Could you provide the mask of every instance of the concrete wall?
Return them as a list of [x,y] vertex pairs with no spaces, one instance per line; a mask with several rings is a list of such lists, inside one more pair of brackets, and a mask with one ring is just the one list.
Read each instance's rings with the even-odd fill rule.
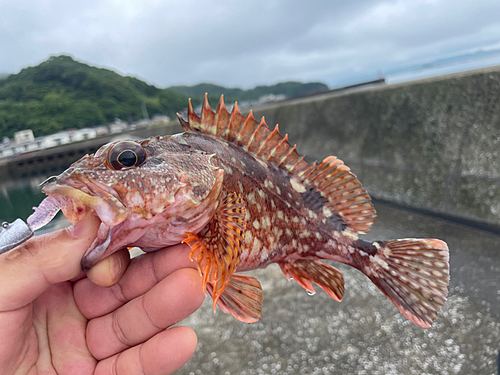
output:
[[264,115],[269,126],[279,123],[281,134],[288,133],[291,144],[296,142],[299,152],[310,156],[309,161],[335,155],[348,164],[372,196],[398,204],[480,223],[500,228],[500,67],[413,82],[301,99],[256,109],[255,117]]

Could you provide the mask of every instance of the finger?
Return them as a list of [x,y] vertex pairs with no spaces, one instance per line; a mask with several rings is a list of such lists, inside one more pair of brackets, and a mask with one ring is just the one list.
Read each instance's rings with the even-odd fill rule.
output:
[[123,249],[112,254],[98,263],[87,272],[87,278],[94,284],[103,287],[108,287],[115,284],[124,274],[130,261],[129,251],[127,249]]
[[91,319],[108,313],[115,310],[126,302],[135,298],[145,293],[163,279],[177,270],[183,268],[196,268],[196,263],[189,260],[189,248],[186,244],[181,244],[151,253],[145,254],[132,260],[124,275],[116,284],[109,288],[103,288],[96,285],[86,279],[82,280],[75,284],[74,289],[75,299],[79,308],[87,319]]
[[165,375],[172,374],[184,365],[191,357],[196,349],[197,343],[197,338],[195,332],[191,329],[187,327],[174,327],[158,334],[143,344],[139,345],[99,362],[93,375],[126,375],[130,374],[139,375]]
[[99,225],[99,219],[93,216],[87,216],[75,225],[52,233],[35,237],[13,250],[0,256],[0,311],[13,310],[25,305],[32,301],[52,284],[68,280],[78,276],[81,270],[80,265],[81,259],[85,252],[91,245],[96,236]]
[[[44,329],[37,329],[38,339],[39,343],[44,342],[43,336],[46,336],[46,341],[50,347],[50,362],[58,374],[89,374],[93,372],[97,362],[88,349],[86,343],[85,333],[87,321],[77,308],[73,298],[72,287],[70,282],[56,284],[50,287],[35,301],[33,310],[36,314],[34,318],[35,322],[43,321]],[[41,324],[35,324],[37,328]]]
[[105,358],[145,341],[164,329],[173,325],[188,316],[200,307],[204,299],[201,286],[201,278],[196,270],[190,269],[182,269],[175,272],[163,280],[147,293],[131,301],[110,314],[89,321],[87,328],[87,346],[96,359]]

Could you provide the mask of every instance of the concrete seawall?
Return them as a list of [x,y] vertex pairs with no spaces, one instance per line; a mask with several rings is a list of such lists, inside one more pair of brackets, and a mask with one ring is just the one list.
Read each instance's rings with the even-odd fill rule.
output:
[[373,197],[401,205],[482,224],[496,230],[500,228],[500,67],[496,67],[413,82],[363,89],[349,92],[320,95],[259,108],[254,111],[256,116],[265,116],[270,128],[278,122],[282,134],[288,133],[291,143],[297,143],[299,153],[308,155],[310,161],[332,155],[339,157],[350,167]]

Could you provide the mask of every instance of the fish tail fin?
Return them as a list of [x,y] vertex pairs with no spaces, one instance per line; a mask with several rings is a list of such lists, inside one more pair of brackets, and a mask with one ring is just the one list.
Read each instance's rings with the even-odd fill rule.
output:
[[398,309],[406,317],[416,325],[426,328],[431,326],[433,321],[437,318],[438,312],[446,301],[449,282],[449,251],[446,243],[436,239],[400,239],[402,240],[380,241],[374,243],[378,250],[364,270],[367,275]]

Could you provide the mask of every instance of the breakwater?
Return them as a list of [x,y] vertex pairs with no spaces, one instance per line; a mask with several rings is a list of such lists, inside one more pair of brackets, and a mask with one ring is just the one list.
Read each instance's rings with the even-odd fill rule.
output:
[[256,117],[265,116],[270,128],[278,122],[282,134],[288,133],[292,143],[296,143],[300,153],[308,155],[310,161],[332,155],[339,157],[350,167],[373,197],[400,205],[435,214],[477,224],[496,231],[500,229],[500,66],[406,83],[372,87],[363,89],[319,95],[261,107],[254,111]]

